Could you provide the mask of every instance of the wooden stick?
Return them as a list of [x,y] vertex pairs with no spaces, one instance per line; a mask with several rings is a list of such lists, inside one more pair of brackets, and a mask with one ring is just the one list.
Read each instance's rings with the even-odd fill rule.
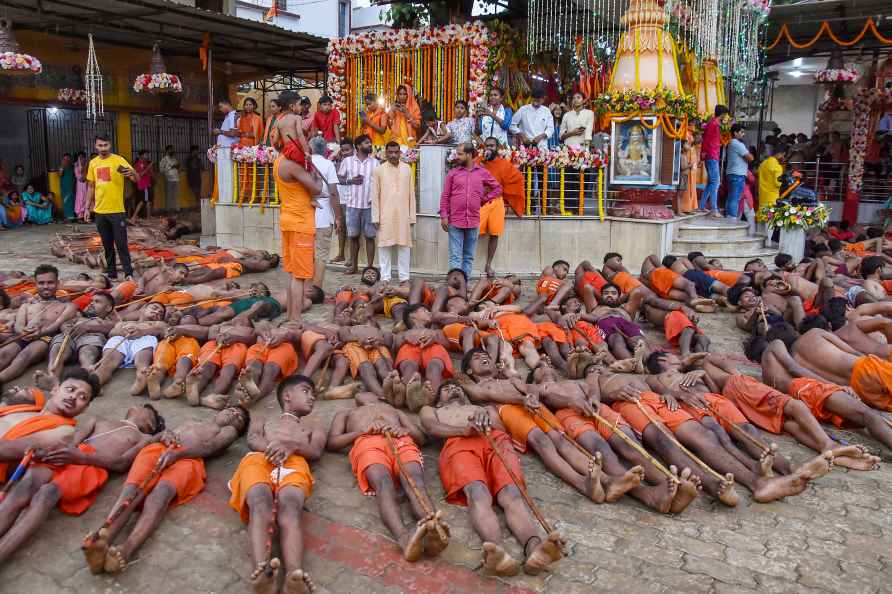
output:
[[757,447],[764,453],[770,452],[771,448],[760,440],[750,434],[735,424],[729,419],[720,413],[712,403],[708,403],[709,411],[716,417],[728,425],[734,434],[744,438],[744,439]]
[[620,430],[616,424],[609,421],[595,412],[593,418],[611,428],[613,433],[634,449],[661,472],[668,477],[673,478],[678,478],[660,462],[655,458],[633,439]]
[[184,309],[189,307],[214,303],[222,301],[230,301],[252,296],[253,292],[249,291],[230,296],[201,300],[194,300],[183,303],[172,305],[178,309]]
[[[412,477],[407,470],[403,462],[399,456],[397,446],[393,437],[389,432],[385,432],[384,435],[392,454],[397,462],[399,470],[401,474],[408,484],[420,506],[424,509],[425,513],[433,517],[437,513],[436,509],[428,506],[428,499],[424,496]],[[439,522],[435,521],[435,526],[439,537],[446,543],[449,539]]]
[[217,342],[212,352],[206,357],[204,361],[199,360],[193,368],[189,373],[189,375],[197,375],[201,367],[215,357],[224,347],[223,343]]
[[279,495],[281,476],[283,467],[280,463],[276,468],[276,477],[273,489],[273,498],[271,522],[267,530],[266,558],[263,564],[263,570],[268,576],[272,575],[271,565],[273,546],[273,539],[276,533],[278,524],[277,519],[278,515]]
[[0,503],[5,499],[6,495],[13,485],[16,482],[21,479],[21,478],[32,462],[34,454],[34,449],[28,449],[13,473],[0,490]]
[[698,465],[718,480],[723,482],[728,479],[717,472],[678,441],[674,434],[657,419],[656,420],[638,399],[635,403],[645,416],[671,441]]
[[28,332],[25,332],[15,336],[8,339],[2,343],[0,343],[0,348],[7,346],[13,343],[30,336],[36,333],[36,331],[32,331]]
[[162,291],[157,293],[139,298],[125,303],[120,304],[115,306],[115,309],[122,309],[134,304],[141,303],[145,301],[150,300],[168,291]]
[[53,359],[49,368],[52,370],[56,369],[59,365],[62,359],[65,352],[69,345],[71,340],[71,336],[70,332],[66,332],[61,343],[60,348]]
[[570,443],[589,460],[593,459],[593,454],[586,449],[574,439],[565,432],[562,427],[558,426],[549,418],[542,413],[540,409],[535,409],[534,414],[541,419],[554,430],[563,438]]
[[103,348],[103,352],[100,358],[92,365],[88,368],[86,370],[91,373],[95,372],[101,365],[106,358],[107,352],[111,350],[117,350],[118,347],[122,345],[125,340],[128,340],[126,335],[119,336],[120,339],[116,345],[112,348]]
[[513,482],[520,492],[522,497],[532,513],[545,530],[546,534],[550,534],[554,531],[543,515],[526,491],[521,482],[505,459],[502,453],[488,431],[482,434],[491,447],[511,478]]

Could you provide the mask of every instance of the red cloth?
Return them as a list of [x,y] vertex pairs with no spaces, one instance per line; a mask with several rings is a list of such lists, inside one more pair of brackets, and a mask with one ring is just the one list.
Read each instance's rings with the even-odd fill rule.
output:
[[701,149],[701,160],[718,160],[719,158],[721,144],[720,127],[718,119],[712,116],[704,127]]
[[335,141],[335,127],[341,124],[339,111],[333,109],[326,113],[317,110],[313,118],[313,123],[318,131],[320,131],[327,142],[331,142]]

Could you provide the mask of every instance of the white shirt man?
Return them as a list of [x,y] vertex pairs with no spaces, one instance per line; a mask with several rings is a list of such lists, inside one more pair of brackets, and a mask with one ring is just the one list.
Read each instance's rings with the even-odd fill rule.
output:
[[327,149],[325,141],[320,137],[315,137],[309,142],[312,153],[312,164],[323,180],[321,194],[316,199],[319,206],[315,211],[315,266],[313,284],[319,287],[323,286],[326,263],[329,258],[332,228],[335,223],[340,206],[338,187],[339,181],[335,165],[323,155]]
[[532,103],[522,106],[513,116],[509,130],[518,137],[519,142],[525,145],[534,145],[541,151],[548,151],[548,139],[554,134],[554,119],[550,110],[543,103],[545,95],[543,91],[537,89],[532,92]]

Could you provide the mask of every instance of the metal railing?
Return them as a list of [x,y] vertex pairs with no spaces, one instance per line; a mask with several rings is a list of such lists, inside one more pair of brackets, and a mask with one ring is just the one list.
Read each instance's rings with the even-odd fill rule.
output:
[[[804,185],[815,190],[819,198],[824,201],[844,201],[848,186],[850,164],[817,159],[813,161],[802,162],[798,161],[787,166],[795,166],[802,174],[802,181]],[[885,202],[892,194],[892,171],[884,171],[882,167],[867,165],[862,180],[862,187],[860,193],[860,202]]]
[[603,220],[606,213],[605,199],[607,184],[605,168],[594,168],[584,169],[543,167],[526,167],[522,170],[525,180],[526,216],[598,216]]

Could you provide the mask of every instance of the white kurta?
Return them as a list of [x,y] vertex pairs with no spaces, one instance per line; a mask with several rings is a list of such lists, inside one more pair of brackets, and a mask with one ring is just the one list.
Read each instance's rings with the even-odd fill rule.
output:
[[372,222],[378,225],[377,243],[379,247],[396,246],[412,246],[411,225],[416,222],[416,207],[415,192],[411,168],[408,164],[400,162],[396,167],[385,161],[375,169],[372,178],[371,200]]

